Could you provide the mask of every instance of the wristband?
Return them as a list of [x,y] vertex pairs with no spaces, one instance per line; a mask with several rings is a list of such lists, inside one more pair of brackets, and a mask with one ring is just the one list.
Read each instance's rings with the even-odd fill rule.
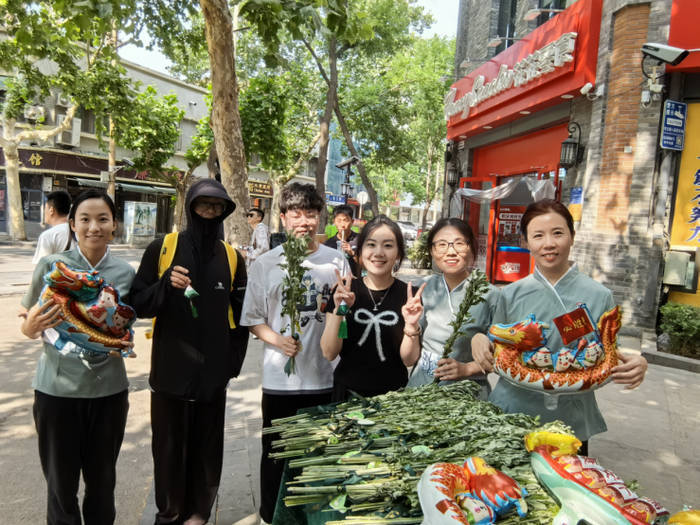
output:
[[414,332],[410,332],[405,329],[407,328],[404,328],[403,332],[406,336],[411,337],[415,337],[420,335],[421,334],[421,330],[420,328]]

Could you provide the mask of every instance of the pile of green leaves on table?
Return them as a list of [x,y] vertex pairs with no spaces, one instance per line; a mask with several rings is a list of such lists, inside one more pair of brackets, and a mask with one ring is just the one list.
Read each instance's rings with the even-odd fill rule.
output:
[[[492,466],[511,476],[527,489],[528,517],[520,520],[515,512],[498,523],[550,524],[559,508],[538,484],[530,467],[529,456],[522,441],[525,435],[541,427],[537,419],[523,414],[506,414],[493,404],[477,400],[479,386],[469,380],[442,386],[431,384],[389,393],[371,398],[355,398],[340,404],[317,407],[291,417],[276,420],[263,433],[279,433],[271,457],[289,460],[288,469],[297,473],[287,485],[284,501],[287,506],[308,505],[309,512],[341,511],[341,519],[327,523],[378,524],[417,524],[423,520],[415,485],[424,469],[434,462],[460,463],[470,456],[479,456]],[[568,432],[562,423],[549,423],[544,428],[553,431]]]

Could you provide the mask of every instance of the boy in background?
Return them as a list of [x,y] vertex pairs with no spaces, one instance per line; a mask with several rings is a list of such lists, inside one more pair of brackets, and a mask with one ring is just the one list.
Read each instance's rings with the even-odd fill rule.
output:
[[355,277],[359,277],[359,266],[356,261],[357,238],[358,234],[351,230],[353,222],[353,209],[349,206],[345,205],[341,205],[334,208],[333,216],[334,218],[333,222],[337,229],[337,234],[324,242],[324,245],[328,246],[334,249],[340,248],[345,254],[350,268]]

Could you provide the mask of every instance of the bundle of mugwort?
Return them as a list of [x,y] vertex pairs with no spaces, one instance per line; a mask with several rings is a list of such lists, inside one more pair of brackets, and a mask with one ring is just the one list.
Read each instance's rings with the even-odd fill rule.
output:
[[[522,518],[514,511],[501,517],[499,523],[549,524],[558,511],[558,506],[539,485],[530,467],[530,456],[523,444],[524,436],[540,427],[538,419],[522,414],[505,414],[497,406],[475,399],[480,387],[469,380],[442,386],[431,384],[368,398],[357,397],[341,404],[318,407],[288,418],[277,420],[264,433],[278,433],[272,458],[289,459],[289,469],[302,468],[287,485],[284,501],[287,506],[310,505],[311,511],[335,510],[344,513],[342,520],[328,523],[406,524],[421,523],[423,517],[417,493],[417,484],[423,471],[435,462],[461,463],[471,456],[478,456],[491,466],[516,480],[526,493],[527,517]],[[560,423],[552,423],[545,426],[549,431],[568,432],[568,428]]]

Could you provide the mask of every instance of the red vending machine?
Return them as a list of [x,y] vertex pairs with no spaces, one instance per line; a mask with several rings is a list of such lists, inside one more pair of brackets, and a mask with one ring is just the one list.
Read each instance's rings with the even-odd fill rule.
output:
[[493,271],[494,280],[498,282],[513,282],[527,276],[530,272],[530,256],[529,251],[521,246],[520,221],[527,206],[512,206],[498,206],[496,229],[497,235]]

